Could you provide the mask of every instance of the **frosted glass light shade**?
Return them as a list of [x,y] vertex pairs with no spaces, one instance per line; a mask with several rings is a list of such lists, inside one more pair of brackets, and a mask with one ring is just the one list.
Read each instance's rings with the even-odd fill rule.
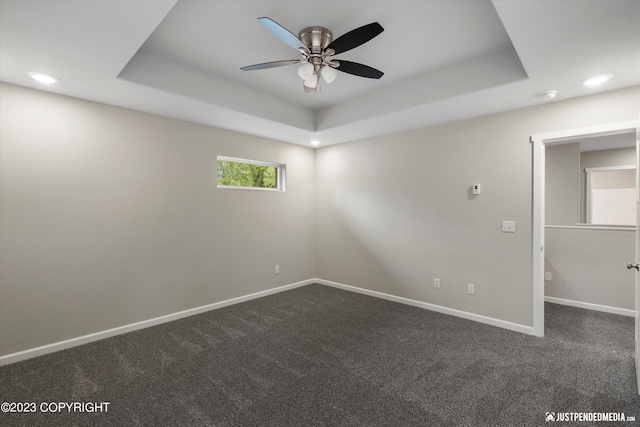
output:
[[322,69],[321,71],[321,75],[324,80],[327,84],[331,83],[335,79],[337,75],[337,71],[332,67],[328,66],[325,65]]
[[318,82],[318,78],[317,74],[313,74],[312,76],[304,81],[304,86],[306,86],[313,89],[316,88]]
[[314,73],[314,68],[313,64],[307,62],[303,64],[298,68],[298,73],[300,78],[306,81],[312,77]]

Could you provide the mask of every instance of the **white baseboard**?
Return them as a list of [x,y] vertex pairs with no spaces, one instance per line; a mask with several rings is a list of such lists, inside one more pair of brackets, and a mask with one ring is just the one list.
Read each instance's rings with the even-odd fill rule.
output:
[[[0,366],[6,365],[39,356],[85,344],[118,335],[142,329],[243,302],[300,287],[315,283],[363,294],[425,309],[474,321],[526,334],[533,335],[532,327],[475,314],[432,304],[347,285],[322,279],[314,278],[283,286],[239,297],[186,310],[94,333],[6,355],[0,357]],[[616,314],[634,315],[633,311],[601,306],[597,306],[617,310]],[[567,305],[572,305],[573,301],[554,299],[549,302],[564,303],[559,301],[567,301]],[[630,312],[631,314],[619,312],[621,311]],[[591,308],[582,306],[575,305],[584,308]],[[590,306],[596,306],[591,304],[586,304]]]
[[365,289],[330,281],[319,279],[314,279],[315,282],[320,284],[384,299],[425,309],[486,324],[530,335],[534,335],[533,327],[514,323],[471,313],[428,303]]
[[625,309],[614,307],[595,304],[577,301],[545,296],[544,300],[547,302],[564,305],[580,308],[604,312],[626,316],[635,317],[635,311],[633,310]]
[[39,347],[5,355],[0,357],[0,366],[6,365],[39,356],[85,344],[95,341],[157,325],[228,306],[311,284],[316,282],[315,278],[263,291],[206,305],[170,314],[102,331],[46,345]]

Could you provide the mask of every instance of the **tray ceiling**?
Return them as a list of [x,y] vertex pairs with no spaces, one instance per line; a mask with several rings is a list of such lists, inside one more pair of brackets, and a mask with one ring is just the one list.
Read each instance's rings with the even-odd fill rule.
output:
[[[304,145],[316,137],[326,145],[538,104],[537,93],[554,88],[565,99],[640,84],[640,2],[620,0],[580,2],[496,1],[233,1],[19,1],[0,1],[0,80],[37,88],[26,76],[27,71],[46,71],[59,77],[63,82],[45,90]],[[379,81],[340,73],[334,82],[315,93],[304,93],[295,65],[243,73],[239,67],[262,62],[299,58],[298,54],[267,31],[255,18],[267,16],[295,33],[307,26],[320,25],[330,29],[336,37],[370,22],[379,22],[386,30],[368,43],[335,57],[370,65],[386,73]],[[600,89],[586,88],[578,84],[583,78],[602,73],[614,74],[614,78]]]

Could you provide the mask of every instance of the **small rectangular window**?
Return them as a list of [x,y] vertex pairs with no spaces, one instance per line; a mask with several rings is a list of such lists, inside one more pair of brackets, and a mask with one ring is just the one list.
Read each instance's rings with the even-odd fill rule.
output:
[[634,165],[628,166],[600,167],[585,169],[586,175],[586,218],[588,224],[607,225],[627,225],[634,226],[636,222],[636,171]]
[[217,180],[219,188],[232,188],[255,189],[285,191],[285,165],[281,164],[237,158],[222,156],[217,156]]

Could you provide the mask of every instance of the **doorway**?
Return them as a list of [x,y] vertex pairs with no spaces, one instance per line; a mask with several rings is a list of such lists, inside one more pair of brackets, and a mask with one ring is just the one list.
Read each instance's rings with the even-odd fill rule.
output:
[[589,138],[627,133],[636,133],[639,125],[638,121],[633,121],[602,126],[535,135],[530,138],[533,145],[533,225],[532,229],[533,279],[533,322],[534,336],[544,336],[544,266],[545,254],[544,249],[545,223],[545,169],[546,146],[574,140],[581,137]]
[[635,259],[636,193],[635,176],[636,146],[634,133],[622,133],[613,135],[585,137],[545,145],[545,302],[634,317],[634,275],[620,267]]
[[[638,146],[638,137],[640,133],[640,121],[626,122],[587,128],[569,130],[544,134],[533,135],[531,139],[533,154],[533,199],[532,250],[533,334],[540,337],[544,336],[544,313],[545,291],[544,285],[545,249],[545,168],[546,146],[572,140],[581,137],[593,137],[631,133],[636,134],[636,168],[640,160]],[[640,354],[639,350],[640,336],[640,274],[636,273],[635,284],[635,354],[637,379],[640,391]],[[635,251],[636,260],[628,260],[637,265],[637,261],[640,257],[640,239],[636,233]],[[638,206],[640,199],[640,194],[636,189],[636,223],[640,222],[640,210]],[[638,187],[638,175],[636,175],[636,187]]]

